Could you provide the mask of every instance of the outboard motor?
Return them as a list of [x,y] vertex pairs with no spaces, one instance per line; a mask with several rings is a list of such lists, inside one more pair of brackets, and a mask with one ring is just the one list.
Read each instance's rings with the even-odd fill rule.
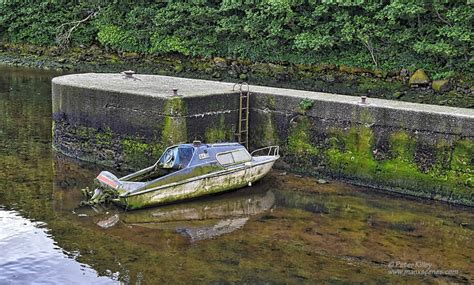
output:
[[99,184],[99,186],[111,188],[115,190],[122,184],[118,178],[113,174],[107,171],[103,171],[96,177],[95,182]]
[[107,171],[102,171],[95,179],[95,185],[97,188],[92,191],[88,188],[82,189],[82,191],[87,200],[81,201],[80,206],[90,205],[94,205],[108,202],[112,199],[117,197],[118,194],[116,190],[122,185],[122,182],[113,174]]

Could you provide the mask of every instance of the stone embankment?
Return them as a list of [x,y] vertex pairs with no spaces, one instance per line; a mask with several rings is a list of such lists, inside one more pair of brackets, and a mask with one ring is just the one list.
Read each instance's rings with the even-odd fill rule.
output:
[[364,95],[374,98],[466,108],[474,108],[474,90],[472,74],[458,74],[452,71],[441,74],[432,74],[419,70],[415,70],[413,65],[410,69],[401,67],[397,70],[385,70],[324,63],[312,64],[296,64],[251,62],[247,60],[217,57],[211,58],[190,57],[175,55],[148,55],[126,52],[110,53],[94,45],[90,47],[78,47],[63,51],[55,47],[43,47],[2,43],[0,41],[0,64],[70,72],[117,72],[128,69],[136,70],[143,73],[232,82],[240,80],[251,82],[256,85],[260,85],[359,96]]
[[[250,148],[254,149],[266,145],[277,144],[281,146],[282,160],[278,166],[308,173],[322,175],[376,188],[474,206],[474,110],[368,98],[365,104],[357,97],[315,92],[256,86],[250,86],[251,96],[250,129]],[[89,74],[64,75],[53,79],[53,143],[56,149],[73,157],[123,169],[136,169],[153,163],[166,146],[176,143],[198,139],[208,143],[234,140],[238,122],[239,92],[234,84],[210,81],[151,75],[135,75],[130,78],[120,74]],[[173,89],[177,89],[178,96],[174,95]]]

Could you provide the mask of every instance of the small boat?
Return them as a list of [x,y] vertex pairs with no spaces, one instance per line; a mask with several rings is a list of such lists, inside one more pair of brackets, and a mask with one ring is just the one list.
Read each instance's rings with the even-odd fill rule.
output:
[[248,186],[265,176],[271,169],[274,163],[279,157],[279,146],[271,146],[259,149],[249,153],[245,147],[238,143],[224,143],[206,144],[196,141],[191,144],[179,144],[167,148],[157,162],[151,166],[120,178],[107,171],[103,171],[96,177],[95,182],[97,186],[90,200],[91,203],[103,200],[104,195],[114,203],[127,209],[136,209],[172,203],[201,196],[223,192]]

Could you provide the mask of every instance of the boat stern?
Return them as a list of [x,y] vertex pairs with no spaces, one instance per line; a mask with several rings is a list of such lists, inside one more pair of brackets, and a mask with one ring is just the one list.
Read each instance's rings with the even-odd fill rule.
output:
[[123,192],[122,187],[122,182],[113,174],[107,171],[102,171],[94,180],[94,187],[93,191],[88,188],[83,189],[83,193],[87,200],[81,202],[81,205],[92,205],[104,203],[117,198]]

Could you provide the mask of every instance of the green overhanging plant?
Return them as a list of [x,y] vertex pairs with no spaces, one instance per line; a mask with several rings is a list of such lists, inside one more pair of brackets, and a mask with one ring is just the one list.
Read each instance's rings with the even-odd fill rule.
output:
[[302,112],[304,113],[312,108],[314,104],[314,102],[313,100],[308,98],[304,98],[299,102],[299,106]]

